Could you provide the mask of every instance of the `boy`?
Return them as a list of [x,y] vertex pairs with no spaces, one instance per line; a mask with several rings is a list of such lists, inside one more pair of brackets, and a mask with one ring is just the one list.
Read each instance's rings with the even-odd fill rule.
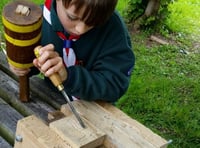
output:
[[[114,10],[118,0],[46,0],[45,4],[43,7],[43,12],[44,20],[43,20],[41,45],[44,46],[39,50],[40,57],[33,61],[34,65],[47,77],[56,72],[60,75],[67,93],[75,98],[89,100],[102,100],[110,102],[115,102],[125,93],[129,85],[130,77],[135,61],[134,55],[132,51],[131,43],[129,35],[124,23],[119,16]],[[17,75],[21,76],[28,73],[33,74],[32,69],[19,69],[10,65],[11,70]]]

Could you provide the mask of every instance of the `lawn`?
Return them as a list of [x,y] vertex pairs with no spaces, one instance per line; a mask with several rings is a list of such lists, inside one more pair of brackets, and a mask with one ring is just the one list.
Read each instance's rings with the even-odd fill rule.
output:
[[200,93],[200,65],[200,55],[199,48],[195,50],[193,47],[186,47],[182,45],[178,45],[174,43],[170,45],[160,45],[149,41],[150,34],[146,33],[132,34],[134,49],[136,57],[136,64],[134,72],[133,72],[130,86],[126,94],[118,101],[117,106],[133,118],[139,121],[166,139],[172,139],[173,143],[169,147],[186,148],[200,147],[200,99],[199,101]]
[[[140,32],[130,32],[132,38],[133,48],[136,58],[136,65],[131,77],[131,84],[125,95],[117,102],[117,107],[119,108],[133,118],[139,121],[152,130],[163,137],[167,140],[172,139],[173,141],[169,147],[178,148],[187,148],[200,147],[200,79],[200,43],[199,41],[181,33],[170,34],[166,37],[162,37],[159,33],[154,33],[147,31],[142,31]],[[150,35],[154,34],[167,41],[170,45],[162,45],[149,40]],[[127,4],[127,0],[120,0],[116,8],[122,13]],[[2,6],[10,0],[1,0],[0,7],[0,11],[2,11]],[[44,0],[36,0],[34,2],[40,3]],[[2,24],[0,22],[1,27],[2,29]]]
[[[200,17],[200,11],[195,4],[195,1],[199,6],[199,2],[195,0],[191,4],[189,0],[185,0],[185,3],[180,5],[176,3],[174,8],[178,11],[176,14],[170,15],[167,23],[174,21],[173,28],[176,24],[175,31],[180,30],[180,32],[169,34],[165,37],[161,36],[158,32],[142,31],[138,33],[136,32],[131,32],[134,52],[136,56],[136,63],[134,71],[131,78],[131,84],[126,94],[117,102],[117,106],[133,118],[139,121],[167,140],[173,139],[173,143],[168,147],[179,148],[193,148],[200,147],[200,78],[200,44],[198,30],[192,31],[195,27],[199,29],[200,27],[198,23],[192,26],[188,24],[191,22],[200,22],[195,18]],[[162,45],[152,41],[148,38],[153,34],[166,41],[170,44],[168,45]],[[169,10],[176,12],[171,5]],[[187,17],[188,23],[184,23],[184,18]],[[187,11],[192,9],[196,10],[195,17],[194,16],[194,11]],[[185,13],[178,13],[181,9],[181,11]],[[184,0],[180,0],[182,3]],[[175,18],[176,15],[179,18]]]

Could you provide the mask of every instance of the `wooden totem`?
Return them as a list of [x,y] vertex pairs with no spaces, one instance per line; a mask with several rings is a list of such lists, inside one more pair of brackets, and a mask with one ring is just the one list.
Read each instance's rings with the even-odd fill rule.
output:
[[[4,8],[2,14],[2,19],[4,27],[4,34],[6,42],[6,47],[7,57],[9,64],[15,67],[24,69],[25,68],[29,68],[33,66],[32,62],[35,57],[33,51],[36,46],[40,44],[41,34],[42,15],[42,11],[40,7],[32,2],[28,1],[20,0],[16,1],[13,1],[7,4]],[[21,101],[26,102],[29,100],[29,79],[28,75],[24,75],[26,76],[20,76],[19,79],[19,96]]]

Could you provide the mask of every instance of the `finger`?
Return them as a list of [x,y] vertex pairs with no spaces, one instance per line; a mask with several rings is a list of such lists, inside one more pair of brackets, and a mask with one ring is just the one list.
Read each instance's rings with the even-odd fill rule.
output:
[[30,69],[28,68],[22,69],[24,68],[17,68],[11,65],[10,66],[11,71],[17,75],[18,76],[23,76],[29,73],[30,71]]
[[60,71],[60,69],[64,67],[62,60],[62,58],[60,57],[56,57],[58,58],[50,59],[43,65],[42,64],[41,70],[45,75],[46,76],[50,76],[52,74],[56,73]]
[[52,44],[48,44],[48,45],[41,47],[39,51],[39,54],[41,54],[45,51],[54,51],[54,45]]
[[24,76],[28,74],[30,72],[28,71],[19,71],[19,73],[18,71],[16,75],[19,76]]
[[39,69],[40,69],[41,66],[37,58],[36,57],[33,61],[33,65]]
[[37,58],[42,65],[49,57],[52,57],[50,55],[55,54],[53,53],[54,49],[54,45],[52,44],[48,44],[48,45],[41,47],[43,46],[40,47],[39,52],[39,57]]
[[51,59],[58,57],[59,57],[58,53],[54,51],[48,50],[46,51],[44,51],[40,56],[38,59],[39,64],[42,65],[48,60]]

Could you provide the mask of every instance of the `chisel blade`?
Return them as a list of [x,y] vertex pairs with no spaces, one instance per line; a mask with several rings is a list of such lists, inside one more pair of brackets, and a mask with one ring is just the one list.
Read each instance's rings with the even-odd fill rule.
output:
[[64,90],[61,90],[61,94],[62,93],[70,108],[72,112],[75,116],[82,128],[86,128],[86,127],[84,123],[75,109],[73,105],[68,96]]

